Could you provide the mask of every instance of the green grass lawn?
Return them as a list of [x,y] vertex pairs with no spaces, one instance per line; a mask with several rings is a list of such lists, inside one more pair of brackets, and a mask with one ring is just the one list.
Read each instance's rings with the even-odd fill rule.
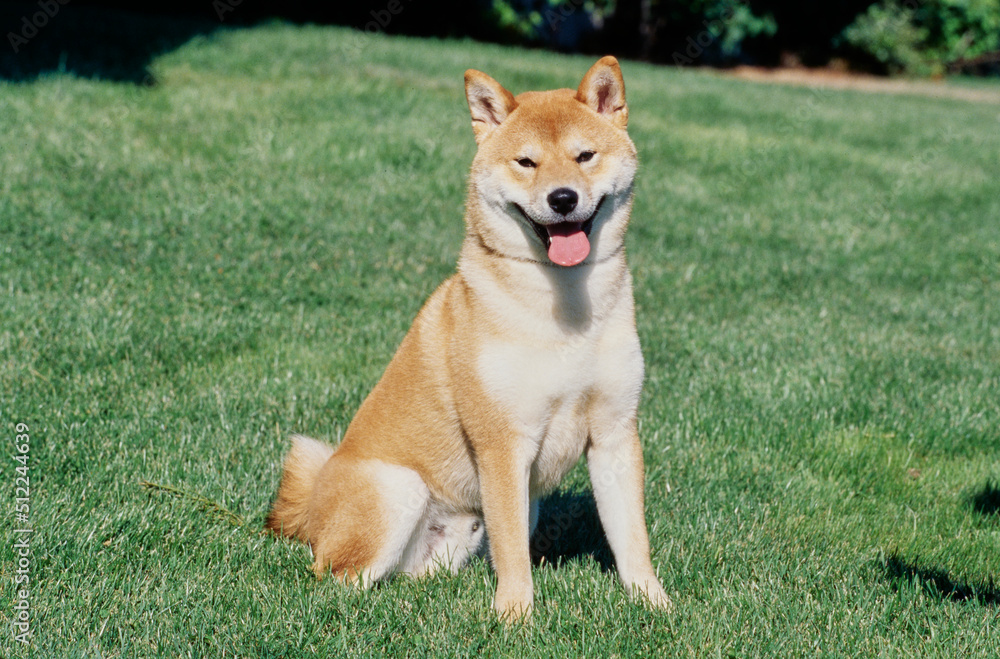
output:
[[[291,432],[336,441],[385,366],[425,297],[452,272],[461,241],[465,178],[475,148],[461,84],[465,68],[484,69],[514,91],[576,85],[593,60],[475,44],[361,36],[343,29],[273,25],[198,37],[152,62],[153,87],[53,75],[22,83],[0,82],[0,426],[3,430],[2,656],[497,656],[998,656],[1000,646],[1000,105],[763,85],[697,72],[622,63],[641,166],[628,246],[647,372],[640,422],[647,463],[647,511],[655,564],[677,611],[664,615],[633,605],[617,583],[581,463],[543,508],[535,578],[535,615],[527,626],[506,628],[490,612],[495,576],[482,560],[455,577],[399,578],[366,593],[313,579],[307,547],[261,533]],[[10,634],[16,601],[16,423],[29,426],[31,650]]]

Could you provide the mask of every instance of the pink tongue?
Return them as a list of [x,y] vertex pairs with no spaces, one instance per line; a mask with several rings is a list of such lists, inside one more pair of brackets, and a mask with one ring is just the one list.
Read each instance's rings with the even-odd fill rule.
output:
[[582,228],[582,223],[562,222],[562,223],[546,226],[550,239],[548,254],[551,261],[562,266],[573,266],[578,264],[586,258],[590,251],[590,244],[587,236]]

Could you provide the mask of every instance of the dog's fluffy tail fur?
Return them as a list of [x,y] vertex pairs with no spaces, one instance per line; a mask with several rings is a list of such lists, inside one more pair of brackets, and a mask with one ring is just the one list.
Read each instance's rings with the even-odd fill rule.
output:
[[334,453],[334,448],[329,445],[301,435],[292,436],[292,446],[284,461],[283,474],[277,497],[266,523],[267,527],[278,534],[305,540],[305,531],[304,526],[307,518],[308,506],[318,474],[324,465]]

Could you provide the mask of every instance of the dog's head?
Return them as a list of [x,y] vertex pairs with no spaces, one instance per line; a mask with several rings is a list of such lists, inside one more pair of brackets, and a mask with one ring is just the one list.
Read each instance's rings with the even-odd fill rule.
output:
[[478,148],[471,170],[469,228],[490,251],[509,257],[555,264],[566,267],[605,260],[621,249],[631,205],[633,182],[637,165],[636,150],[626,131],[628,116],[623,77],[614,57],[603,57],[587,72],[577,90],[564,89],[513,95],[491,77],[474,69],[465,73],[465,86]]

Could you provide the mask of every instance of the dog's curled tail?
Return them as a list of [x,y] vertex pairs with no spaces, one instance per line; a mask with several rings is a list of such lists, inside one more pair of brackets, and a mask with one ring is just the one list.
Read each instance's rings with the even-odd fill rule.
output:
[[294,435],[292,439],[292,446],[284,460],[283,475],[276,499],[266,523],[267,528],[281,535],[304,539],[304,525],[307,518],[308,505],[318,474],[324,465],[334,453],[334,448],[329,445],[301,435]]

